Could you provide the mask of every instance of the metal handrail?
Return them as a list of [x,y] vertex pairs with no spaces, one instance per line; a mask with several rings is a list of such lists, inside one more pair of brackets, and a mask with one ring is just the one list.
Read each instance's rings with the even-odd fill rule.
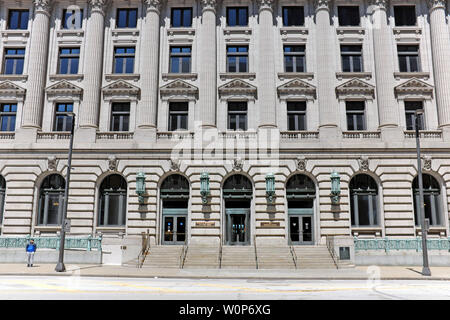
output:
[[137,267],[141,269],[150,250],[150,247],[149,230],[147,230],[147,233],[142,233],[142,247],[140,252],[138,256],[137,263]]
[[219,269],[221,269],[222,255],[222,245],[221,234],[219,234]]
[[297,257],[294,249],[292,245],[289,246],[291,254],[293,258],[295,269],[297,269]]
[[256,269],[258,269],[258,258],[256,244],[256,235],[253,235],[254,241],[254,247],[255,255]]
[[182,250],[180,254],[180,268],[181,270],[184,266],[185,258],[186,258],[186,254],[188,249],[188,245],[186,243],[186,238],[182,249]]
[[336,252],[334,248],[334,236],[327,235],[326,238],[326,242],[328,250],[330,254],[337,269],[339,269],[338,262],[338,257]]

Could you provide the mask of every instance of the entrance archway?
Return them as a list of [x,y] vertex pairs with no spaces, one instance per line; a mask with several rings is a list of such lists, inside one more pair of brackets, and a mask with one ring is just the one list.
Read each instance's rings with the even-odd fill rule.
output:
[[315,235],[314,232],[314,201],[316,196],[316,192],[314,182],[306,175],[297,174],[291,177],[286,184],[286,192],[288,207],[288,224],[289,244],[298,245],[308,245],[313,244]]
[[225,209],[225,245],[250,245],[251,215],[251,201],[253,193],[252,185],[249,179],[242,175],[237,174],[229,177],[225,182],[223,186],[223,194]]

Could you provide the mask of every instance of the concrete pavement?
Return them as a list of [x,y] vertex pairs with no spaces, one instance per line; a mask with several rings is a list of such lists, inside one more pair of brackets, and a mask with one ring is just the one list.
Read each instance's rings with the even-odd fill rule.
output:
[[337,269],[307,269],[287,270],[269,269],[265,270],[245,269],[201,269],[153,268],[143,268],[139,269],[135,267],[125,266],[101,265],[80,265],[66,264],[66,272],[62,273],[54,271],[56,264],[36,264],[31,268],[27,267],[26,264],[0,264],[0,275],[22,276],[26,275],[37,276],[85,276],[94,277],[163,278],[220,279],[292,279],[305,280],[309,279],[340,280],[374,279],[391,280],[450,280],[450,267],[431,267],[432,277],[421,276],[421,267],[399,266],[360,266],[353,268]]

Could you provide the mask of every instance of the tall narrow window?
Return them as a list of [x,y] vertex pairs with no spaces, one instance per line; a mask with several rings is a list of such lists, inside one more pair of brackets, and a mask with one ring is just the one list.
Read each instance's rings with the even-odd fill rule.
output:
[[116,47],[114,51],[114,73],[133,73],[134,71],[135,49],[136,48],[130,47]]
[[130,106],[130,102],[125,102],[117,103],[117,102],[112,104],[111,115],[111,131],[129,131]]
[[0,119],[1,131],[15,131],[16,116],[17,110],[17,104],[15,103],[5,103],[0,105]]
[[288,130],[292,130],[297,131],[302,130],[306,130],[306,103],[305,101],[301,101],[295,102],[289,101],[287,104],[288,127]]
[[[429,226],[439,226],[443,224],[441,216],[440,186],[434,177],[428,174],[423,174],[423,184],[424,207],[425,215],[425,219],[429,219]],[[419,189],[418,176],[413,181],[414,209],[415,225],[420,227],[421,223],[421,217],[419,203],[420,205],[419,193]]]
[[62,29],[81,29],[82,27],[83,15],[83,11],[82,9],[78,10],[70,9],[65,9],[63,10],[62,21]]
[[[416,110],[423,109],[423,102],[421,101],[405,101],[405,110],[406,126],[406,130],[415,130],[415,125],[416,113],[415,115]],[[418,128],[419,130],[423,130],[425,129],[424,122],[424,116],[425,115],[421,114],[419,115]]]
[[305,46],[290,46],[286,45],[285,47],[284,45],[284,60],[285,72],[305,72]]
[[227,72],[248,72],[248,47],[246,46],[228,46],[227,49]]
[[46,177],[42,183],[40,187],[39,194],[39,206],[38,210],[39,214],[38,221],[38,225],[46,226],[47,225],[60,225],[62,220],[62,215],[64,203],[65,179],[61,175],[57,174],[53,174]]
[[169,64],[170,73],[187,73],[191,72],[191,47],[171,47],[170,50],[170,66]]
[[170,131],[183,130],[187,130],[188,128],[188,103],[186,102],[171,102],[169,105],[169,119],[168,130]]
[[395,25],[398,26],[412,26],[416,25],[416,15],[415,6],[394,6]]
[[0,176],[0,225],[4,224],[3,223],[4,207],[6,191],[6,182],[3,176]]
[[137,12],[138,12],[137,8],[119,8],[118,10],[117,8],[116,27],[119,28],[136,28],[137,24]]
[[352,226],[375,226],[379,225],[378,212],[377,208],[378,206],[378,190],[377,185],[374,179],[368,175],[364,174],[359,174],[352,178],[349,185],[350,191],[350,200],[351,218]]
[[359,26],[360,24],[360,20],[359,7],[357,6],[338,6],[338,13],[339,25],[342,26]]
[[358,45],[343,45],[341,47],[342,69],[343,72],[362,72],[363,68],[362,61],[362,47]]
[[28,27],[29,14],[29,10],[23,10],[11,9],[13,10],[9,10],[8,21],[8,29],[15,30],[17,29],[22,30],[26,30]]
[[229,102],[228,105],[228,127],[227,125],[228,130],[247,130],[247,102]]
[[304,7],[302,6],[285,6],[282,8],[283,12],[283,26],[303,26],[304,24]]
[[23,48],[7,48],[9,49],[5,49],[4,64],[3,74],[12,74],[21,75],[23,72],[24,63],[25,55],[25,49]]
[[191,7],[187,7],[185,8],[172,8],[171,11],[171,26],[174,27],[191,27],[192,25],[192,9]]
[[56,105],[55,112],[54,131],[72,131],[73,119],[72,115],[73,111],[73,104],[71,103],[59,103],[57,104]]
[[58,73],[61,74],[77,74],[78,72],[79,61],[80,53],[80,49],[78,48],[60,48],[59,57]]
[[419,45],[400,45],[396,47],[398,48],[399,72],[420,72],[419,53]]
[[364,101],[346,101],[346,106],[347,126],[347,130],[351,131],[354,130],[364,130],[366,129],[365,120],[365,105]]
[[227,7],[227,25],[230,26],[247,26],[248,24],[248,7]]
[[98,226],[125,226],[126,222],[127,192],[127,183],[123,177],[117,174],[113,174],[106,177],[100,185],[99,194],[100,195],[99,204]]

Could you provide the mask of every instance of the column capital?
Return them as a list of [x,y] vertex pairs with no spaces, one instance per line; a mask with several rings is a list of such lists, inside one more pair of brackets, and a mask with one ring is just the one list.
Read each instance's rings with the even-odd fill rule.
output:
[[266,10],[271,10],[269,11],[273,12],[274,0],[258,0],[257,2],[259,7],[259,11]]
[[445,9],[446,7],[447,0],[427,0],[427,4],[430,12],[434,10],[435,9]]
[[106,7],[108,6],[109,2],[109,0],[89,0],[89,5],[91,9],[92,12],[97,11],[95,12],[99,12],[104,15],[105,13]]
[[219,0],[201,0],[200,2],[201,4],[202,12],[209,10],[214,12],[215,14],[216,12]]
[[332,0],[315,0],[314,3],[315,10],[316,12],[320,10],[330,10]]
[[43,13],[49,16],[52,8],[53,2],[53,0],[33,0],[34,8],[35,6],[35,10],[36,14],[38,12]]
[[165,2],[165,0],[143,0],[145,7],[146,5],[147,11],[154,11],[160,14],[160,12]]
[[374,6],[377,9],[379,9],[387,11],[387,10],[389,6],[389,0],[370,0],[370,5]]

